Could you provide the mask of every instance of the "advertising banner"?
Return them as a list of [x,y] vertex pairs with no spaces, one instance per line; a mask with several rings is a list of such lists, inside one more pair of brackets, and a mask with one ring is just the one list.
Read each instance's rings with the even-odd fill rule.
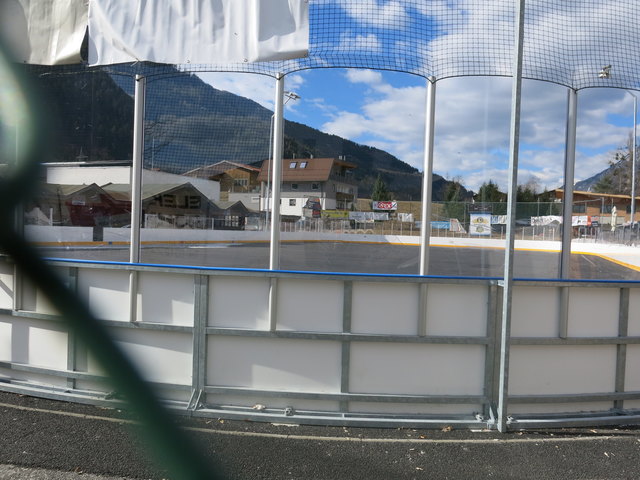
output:
[[491,213],[470,213],[470,235],[478,235],[487,236],[491,234]]
[[397,209],[397,202],[395,201],[373,201],[372,204],[372,209],[375,210],[392,211],[396,211]]

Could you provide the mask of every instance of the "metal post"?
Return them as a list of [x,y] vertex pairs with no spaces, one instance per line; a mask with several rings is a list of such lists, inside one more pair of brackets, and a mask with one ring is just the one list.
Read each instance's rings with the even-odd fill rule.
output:
[[188,410],[197,410],[203,400],[206,378],[207,340],[206,333],[206,329],[208,321],[209,277],[204,275],[196,275],[194,279],[194,313],[193,336],[192,340],[193,344],[192,373],[192,393],[188,406]]
[[[430,237],[431,229],[430,225],[432,208],[432,183],[433,161],[435,118],[435,94],[436,86],[434,77],[430,77],[427,82],[426,100],[425,109],[425,135],[423,172],[422,205],[421,215],[422,219],[422,227],[420,233],[420,262],[419,275],[427,275],[429,267]],[[419,304],[418,335],[425,336],[427,327],[427,307],[428,283],[420,283]]]
[[271,271],[279,269],[280,263],[279,259],[280,241],[280,207],[281,191],[283,144],[283,138],[284,122],[283,118],[284,102],[284,74],[278,74],[276,81],[276,91],[273,136],[273,172],[271,202],[270,267]]
[[635,220],[636,204],[636,183],[637,149],[636,145],[637,141],[637,102],[638,98],[633,92],[629,91],[627,92],[634,97],[634,107],[633,130],[632,143],[633,141],[632,150],[632,175],[631,198],[631,226],[632,232]]
[[[278,74],[276,80],[276,90],[273,132],[273,159],[272,163],[273,173],[272,181],[271,210],[270,255],[269,266],[270,270],[276,270],[280,268],[280,206],[281,192],[283,145],[283,139],[284,121],[283,117],[284,105],[284,74]],[[269,302],[269,330],[274,332],[277,328],[277,278],[274,277],[270,279]]]
[[516,24],[516,36],[514,54],[511,111],[510,144],[509,175],[507,215],[507,236],[505,250],[505,256],[502,316],[500,335],[500,361],[497,415],[497,427],[500,432],[505,432],[507,428],[508,386],[511,315],[511,308],[513,289],[513,270],[514,256],[516,200],[519,146],[523,53],[525,0],[520,0],[517,7]]
[[[139,263],[140,259],[140,236],[142,203],[141,199],[142,195],[142,173],[144,138],[144,118],[146,83],[146,78],[140,75],[136,75],[135,81],[134,117],[133,156],[131,182],[131,222],[130,245],[130,263]],[[130,278],[129,292],[130,298],[130,321],[135,321],[137,314],[137,271],[130,271]]]
[[[572,242],[573,191],[576,145],[577,115],[577,91],[573,89],[568,90],[565,151],[563,209],[563,216],[560,259],[559,274],[560,278],[566,279],[570,278],[571,240]],[[570,288],[565,286],[560,288],[558,334],[559,338],[566,338],[568,330],[569,302]]]
[[568,92],[567,117],[565,151],[563,209],[562,244],[560,262],[560,278],[570,278],[570,264],[572,229],[572,217],[573,191],[575,160],[576,146],[577,110],[577,91],[569,88]]
[[[342,341],[341,350],[341,381],[340,392],[344,394],[349,393],[350,385],[350,374],[351,342],[348,338]],[[353,289],[353,282],[347,280],[343,285],[343,323],[342,332],[345,334],[351,334],[352,303]],[[343,414],[348,413],[349,407],[349,402],[343,399],[340,403],[340,409]]]
[[[616,360],[616,366],[615,389],[616,393],[623,393],[625,390],[625,384],[627,357],[627,344],[622,342],[617,345]],[[630,288],[620,288],[618,337],[625,338],[628,336]],[[619,411],[624,408],[624,404],[623,400],[616,400],[614,403],[614,408]]]
[[429,266],[430,228],[430,224],[432,205],[432,183],[434,136],[435,102],[435,91],[436,89],[435,78],[430,77],[427,82],[425,126],[425,134],[422,199],[422,217],[421,240],[420,263],[420,275],[427,275]]

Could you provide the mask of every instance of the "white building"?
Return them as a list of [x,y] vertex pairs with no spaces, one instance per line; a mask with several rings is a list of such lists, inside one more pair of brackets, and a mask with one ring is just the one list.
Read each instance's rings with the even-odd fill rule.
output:
[[[303,216],[303,209],[310,202],[318,202],[323,210],[351,210],[357,198],[357,186],[351,174],[356,165],[337,158],[303,158],[299,159],[283,159],[280,215],[297,216]],[[264,160],[258,179],[261,183],[260,204],[260,210],[265,211],[268,207],[268,199],[272,190],[270,174],[270,160]]]
[[[69,185],[95,184],[99,185],[112,184],[130,184],[132,175],[131,162],[61,162],[44,164],[46,171],[46,183]],[[190,183],[206,196],[210,201],[220,201],[220,182],[212,180],[190,177],[154,170],[143,169],[143,184],[175,184]]]

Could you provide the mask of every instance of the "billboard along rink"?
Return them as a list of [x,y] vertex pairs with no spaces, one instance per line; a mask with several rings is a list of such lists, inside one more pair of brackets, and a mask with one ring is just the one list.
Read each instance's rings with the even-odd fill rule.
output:
[[[415,275],[419,274],[420,246],[407,245],[326,241],[328,242],[282,242],[280,254],[280,269],[297,271]],[[269,269],[269,244],[265,242],[253,243],[225,243],[190,245],[142,246],[141,263],[165,265],[179,265],[228,268]],[[502,277],[504,266],[504,249],[494,247],[432,246],[430,252],[429,274],[440,276],[485,277]],[[574,253],[571,259],[571,279],[622,280],[640,280],[640,268],[598,254]],[[558,278],[559,252],[515,250],[514,277],[519,278]],[[129,257],[128,247],[100,247],[90,248],[41,248],[45,257],[103,261],[127,262]]]

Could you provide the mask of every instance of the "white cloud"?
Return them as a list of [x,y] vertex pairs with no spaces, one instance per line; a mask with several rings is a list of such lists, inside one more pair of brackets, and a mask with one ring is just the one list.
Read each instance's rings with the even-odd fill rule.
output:
[[383,83],[383,77],[381,72],[373,70],[367,69],[347,69],[345,75],[348,81],[352,83],[362,83],[370,85],[379,85]]
[[355,113],[342,111],[337,114],[333,120],[324,124],[322,130],[327,133],[337,135],[344,138],[353,139],[358,137],[364,133],[370,130],[370,121],[362,115]]
[[[207,72],[197,74],[202,80],[219,90],[223,90],[255,101],[264,107],[273,111],[274,107],[276,80],[270,76],[243,73]],[[299,74],[290,74],[285,77],[285,90],[290,91],[296,91],[302,87],[305,81],[303,76]],[[297,108],[297,102],[288,102],[285,107],[290,110]]]
[[403,2],[395,0],[360,0],[357,2],[340,2],[348,15],[355,20],[362,23],[380,28],[401,29],[410,21],[409,14]]
[[372,34],[362,35],[357,34],[353,35],[349,32],[343,32],[340,37],[340,41],[338,47],[339,50],[348,51],[359,51],[363,53],[374,53],[381,52],[382,48],[382,44],[376,35]]

